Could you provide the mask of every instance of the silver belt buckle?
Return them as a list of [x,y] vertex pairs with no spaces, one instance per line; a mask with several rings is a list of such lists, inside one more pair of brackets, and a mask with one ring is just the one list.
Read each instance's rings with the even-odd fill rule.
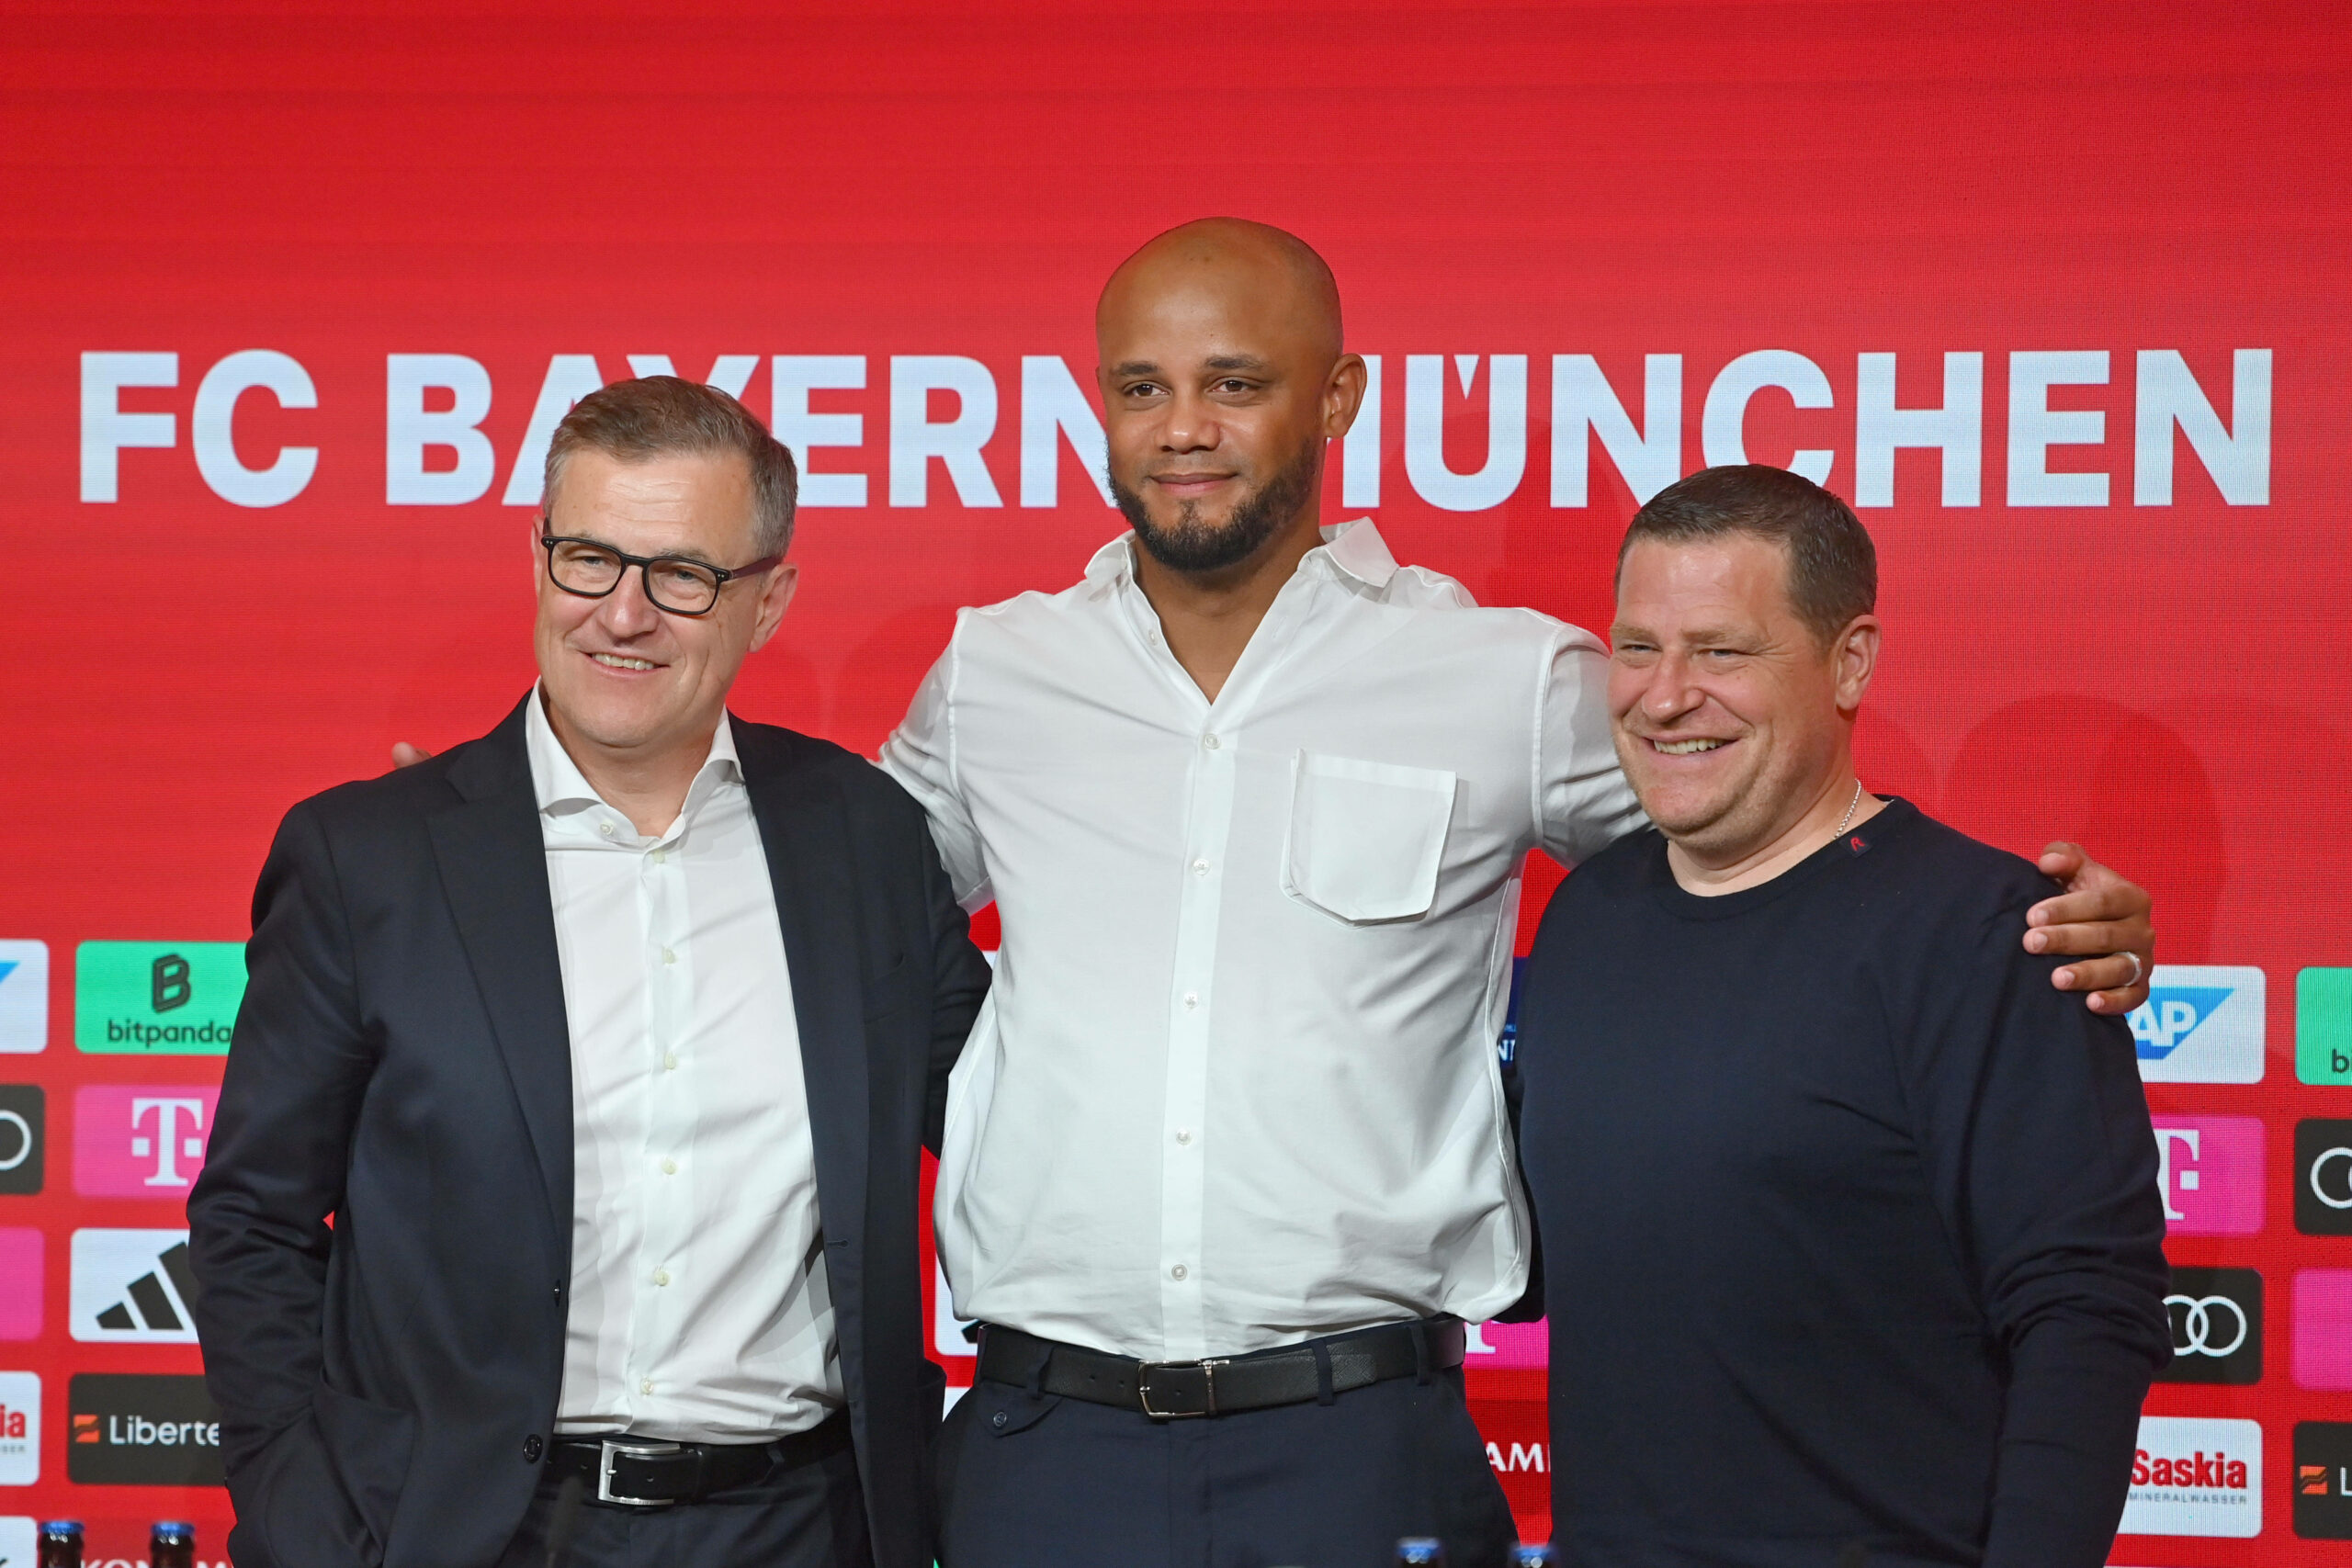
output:
[[675,1499],[634,1497],[618,1494],[613,1490],[613,1475],[616,1463],[621,1458],[653,1459],[684,1452],[684,1445],[674,1442],[605,1438],[601,1439],[596,1498],[598,1502],[631,1506],[656,1508],[673,1506]]
[[[1144,1413],[1153,1419],[1194,1418],[1217,1415],[1215,1379],[1216,1367],[1227,1364],[1227,1359],[1219,1358],[1190,1362],[1144,1362],[1139,1364],[1136,1383],[1138,1402]],[[1154,1410],[1151,1402],[1151,1374],[1156,1370],[1192,1370],[1196,1368],[1204,1373],[1206,1408],[1198,1411]]]

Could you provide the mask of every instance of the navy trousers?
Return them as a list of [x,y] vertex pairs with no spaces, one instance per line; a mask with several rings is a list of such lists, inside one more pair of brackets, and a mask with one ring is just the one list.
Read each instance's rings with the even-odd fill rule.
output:
[[1467,1411],[1461,1371],[1391,1380],[1340,1394],[1329,1406],[1311,1403],[1196,1419],[1157,1421],[1139,1413],[982,1381],[951,1411],[940,1438],[944,1568],[1390,1568],[1398,1538],[1428,1534],[1444,1539],[1453,1568],[1498,1568],[1515,1534],[1510,1509]]
[[[766,1476],[698,1502],[658,1509],[624,1509],[583,1504],[559,1568],[872,1568],[872,1555],[854,1455],[845,1445],[839,1451],[793,1465],[779,1461]],[[498,1568],[545,1568],[548,1530],[557,1504],[558,1483],[543,1481]]]

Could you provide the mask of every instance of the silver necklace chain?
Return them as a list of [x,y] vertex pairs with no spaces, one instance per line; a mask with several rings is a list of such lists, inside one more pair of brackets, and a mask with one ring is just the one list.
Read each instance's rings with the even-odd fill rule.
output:
[[1862,791],[1860,782],[1857,776],[1853,795],[1847,810],[1833,836],[1842,836],[1851,820],[1858,807]]

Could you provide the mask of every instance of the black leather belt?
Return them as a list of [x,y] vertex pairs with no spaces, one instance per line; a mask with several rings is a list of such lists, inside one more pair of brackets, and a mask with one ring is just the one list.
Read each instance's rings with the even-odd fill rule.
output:
[[763,1443],[735,1445],[678,1443],[628,1436],[584,1439],[560,1438],[549,1447],[546,1471],[556,1479],[576,1474],[584,1483],[586,1500],[613,1506],[651,1508],[703,1501],[713,1494],[745,1485],[764,1476],[779,1460],[788,1466],[815,1461],[850,1445],[849,1422],[838,1413],[809,1430]]
[[1176,1362],[1148,1362],[1050,1340],[994,1325],[980,1327],[977,1376],[998,1382],[1132,1410],[1160,1419],[1213,1416],[1317,1401],[1390,1379],[1459,1367],[1464,1359],[1465,1329],[1460,1319],[1439,1317],[1360,1330],[1243,1356]]

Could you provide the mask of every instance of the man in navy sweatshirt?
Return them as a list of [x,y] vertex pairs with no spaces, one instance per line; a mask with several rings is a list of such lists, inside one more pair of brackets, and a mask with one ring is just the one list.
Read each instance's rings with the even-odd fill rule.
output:
[[2097,1568],[2124,1505],[2142,1397],[2170,1352],[2156,1155],[2128,1031],[2051,987],[2053,960],[2022,951],[2026,910],[2052,887],[2032,865],[1862,789],[1851,755],[1851,730],[1881,644],[1871,541],[1844,502],[1800,476],[1752,466],[1705,469],[1658,494],[1634,519],[1622,547],[1609,695],[1619,757],[1656,829],[1621,840],[1570,876],[1545,916],[1521,999],[1522,1152],[1553,1292],[1551,1374],[1555,1521],[1567,1562],[1650,1568],[1830,1568],[1860,1545],[1871,1567]]

